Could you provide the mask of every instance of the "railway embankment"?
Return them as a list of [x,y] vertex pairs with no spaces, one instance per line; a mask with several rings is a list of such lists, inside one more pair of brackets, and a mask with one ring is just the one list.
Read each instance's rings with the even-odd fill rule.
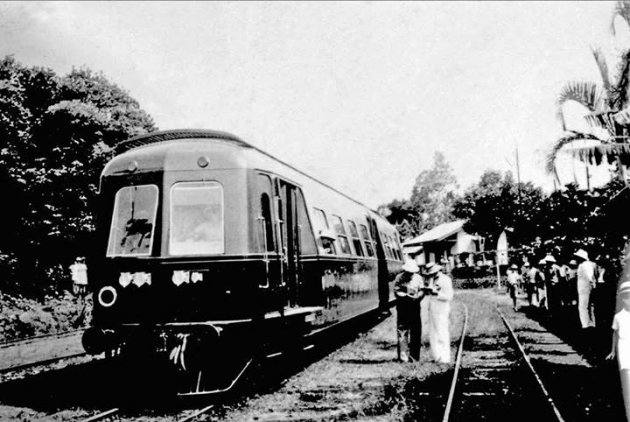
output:
[[13,341],[19,341],[34,336],[47,335],[70,331],[87,325],[91,318],[92,302],[91,296],[80,298],[69,293],[56,296],[47,296],[38,300],[15,296],[0,292],[0,344]]

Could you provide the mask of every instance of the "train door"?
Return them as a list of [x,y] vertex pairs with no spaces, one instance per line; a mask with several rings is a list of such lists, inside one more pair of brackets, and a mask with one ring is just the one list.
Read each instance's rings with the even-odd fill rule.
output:
[[378,282],[379,304],[381,308],[387,307],[389,300],[389,270],[388,270],[386,257],[383,245],[383,239],[381,239],[376,220],[370,216],[367,217],[369,225],[371,237],[375,243],[375,250],[377,259],[378,271]]
[[[259,207],[257,214],[259,247],[264,256],[265,276],[258,279],[258,286],[259,294],[256,300],[258,306],[263,308],[259,310],[263,312],[282,309],[285,305],[284,285],[282,273],[282,261],[279,254],[281,250],[279,233],[276,229],[277,225],[275,216],[274,200],[275,192],[274,183],[269,175],[261,173],[257,175],[257,198],[253,203]],[[251,307],[256,309],[256,304]]]
[[300,227],[298,215],[298,210],[301,205],[302,197],[301,192],[298,187],[281,179],[277,179],[277,223],[279,228],[280,238],[280,250],[282,265],[282,281],[286,291],[287,302],[289,306],[297,306],[299,297],[299,285],[301,280],[300,245]]

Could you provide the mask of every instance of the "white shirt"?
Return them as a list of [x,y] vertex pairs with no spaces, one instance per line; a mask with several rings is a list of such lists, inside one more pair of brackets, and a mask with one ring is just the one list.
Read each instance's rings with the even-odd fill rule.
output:
[[72,280],[79,285],[87,285],[87,266],[82,263],[75,263],[70,266],[72,276]]
[[622,308],[614,317],[612,327],[618,334],[617,357],[620,369],[626,370],[630,369],[630,312]]
[[622,308],[614,317],[612,325],[613,330],[616,330],[618,334],[619,340],[630,341],[630,312]]

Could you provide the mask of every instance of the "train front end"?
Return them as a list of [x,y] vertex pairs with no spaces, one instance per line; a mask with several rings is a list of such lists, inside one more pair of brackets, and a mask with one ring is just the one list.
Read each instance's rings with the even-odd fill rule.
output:
[[257,280],[265,277],[265,264],[251,252],[251,223],[248,217],[247,172],[241,162],[242,148],[230,139],[178,139],[174,141],[163,140],[134,148],[119,155],[108,164],[102,174],[100,194],[100,216],[98,222],[98,254],[89,261],[89,269],[94,299],[93,323],[83,336],[84,349],[93,354],[104,353],[126,359],[135,359],[137,364],[158,365],[161,375],[174,374],[179,394],[205,393],[227,389],[247,364],[260,341],[253,323],[262,310],[256,295]]

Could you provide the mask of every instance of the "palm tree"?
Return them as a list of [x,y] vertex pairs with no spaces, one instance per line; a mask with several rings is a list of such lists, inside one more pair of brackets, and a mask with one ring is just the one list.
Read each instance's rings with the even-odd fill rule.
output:
[[[600,165],[604,161],[610,164],[616,163],[619,175],[627,185],[624,166],[630,165],[630,141],[629,137],[630,119],[630,48],[621,53],[615,77],[611,80],[607,63],[600,49],[593,49],[593,54],[602,79],[600,84],[592,82],[570,82],[563,87],[557,100],[558,114],[565,132],[554,144],[547,156],[546,169],[560,182],[556,167],[556,162],[559,152],[568,146],[572,147],[567,151],[573,158],[588,164]],[[574,101],[589,109],[586,119],[592,129],[600,129],[593,132],[576,131],[567,129],[562,107],[569,101]],[[618,16],[630,25],[630,3],[617,2],[611,24],[611,30],[615,35],[614,19]],[[591,141],[588,146],[583,145],[584,141]]]

